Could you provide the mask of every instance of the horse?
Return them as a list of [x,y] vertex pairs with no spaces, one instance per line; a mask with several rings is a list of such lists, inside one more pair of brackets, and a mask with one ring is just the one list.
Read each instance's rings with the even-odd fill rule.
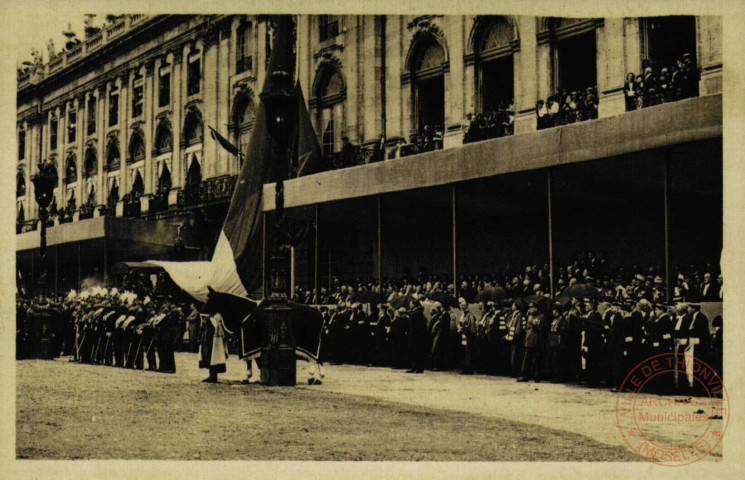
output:
[[[240,358],[246,361],[250,373],[252,363],[260,357],[266,334],[263,319],[263,313],[269,303],[264,300],[258,302],[235,295],[217,292],[208,286],[208,294],[206,306],[206,311],[211,314],[218,313],[222,315],[226,328],[233,332],[240,332],[241,344]],[[289,302],[291,309],[291,325],[295,346],[295,357],[310,363],[310,373],[309,384],[321,384],[320,378],[324,376],[322,363],[319,359],[323,317],[319,311],[306,305]]]

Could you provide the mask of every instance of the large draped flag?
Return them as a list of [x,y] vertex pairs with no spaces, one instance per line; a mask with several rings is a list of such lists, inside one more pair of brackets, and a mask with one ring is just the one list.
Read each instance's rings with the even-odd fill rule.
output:
[[[263,266],[262,205],[263,184],[272,181],[272,166],[275,141],[269,136],[263,102],[257,108],[254,126],[227,214],[217,242],[211,262],[176,262],[150,261],[163,267],[177,285],[196,299],[206,301],[208,286],[218,292],[245,297],[261,287]],[[297,122],[292,137],[289,176],[294,177],[316,173],[319,169],[321,152],[299,84],[295,83],[299,106]],[[276,39],[272,52],[263,91],[267,92],[271,86],[271,73],[280,66],[286,68],[292,45]]]

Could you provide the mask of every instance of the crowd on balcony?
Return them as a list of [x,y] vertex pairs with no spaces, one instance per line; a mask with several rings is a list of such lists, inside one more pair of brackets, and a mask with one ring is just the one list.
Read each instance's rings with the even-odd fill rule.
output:
[[598,107],[599,101],[596,87],[589,87],[584,90],[578,90],[570,91],[560,88],[555,94],[548,97],[545,101],[539,100],[536,105],[537,127],[539,130],[598,118]]
[[628,72],[624,85],[624,91],[626,106],[626,111],[629,111],[698,96],[698,73],[693,56],[689,53],[684,53],[677,58],[675,65],[658,67],[653,64],[650,60],[646,59],[642,61],[642,73],[637,75],[632,72]]
[[510,101],[509,104],[502,102],[496,110],[489,110],[485,112],[476,114],[468,113],[461,124],[461,131],[463,135],[463,144],[468,143],[511,135],[514,133],[514,102]]
[[443,127],[440,125],[424,125],[423,128],[414,133],[409,136],[408,142],[399,146],[399,151],[398,156],[401,157],[438,150],[443,148]]

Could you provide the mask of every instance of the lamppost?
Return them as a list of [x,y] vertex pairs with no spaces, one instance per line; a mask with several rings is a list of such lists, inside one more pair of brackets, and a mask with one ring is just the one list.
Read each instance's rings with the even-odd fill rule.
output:
[[41,223],[40,238],[40,271],[38,284],[42,295],[46,284],[46,233],[47,221],[49,217],[48,209],[53,197],[53,191],[58,181],[58,177],[56,169],[51,163],[40,162],[38,166],[38,173],[34,175],[31,179],[34,185],[35,198],[39,208],[39,219]]
[[261,370],[262,382],[267,385],[296,385],[296,371],[295,348],[291,325],[292,321],[292,307],[287,296],[287,279],[286,262],[288,247],[285,243],[287,237],[284,208],[284,180],[287,176],[289,164],[289,143],[297,122],[298,99],[295,92],[291,61],[292,19],[290,15],[277,15],[275,19],[276,25],[273,57],[270,66],[270,75],[268,79],[268,88],[259,96],[263,103],[267,121],[267,129],[275,144],[273,170],[276,188],[275,211],[270,262],[270,293],[264,313],[264,324],[265,336],[261,356]]

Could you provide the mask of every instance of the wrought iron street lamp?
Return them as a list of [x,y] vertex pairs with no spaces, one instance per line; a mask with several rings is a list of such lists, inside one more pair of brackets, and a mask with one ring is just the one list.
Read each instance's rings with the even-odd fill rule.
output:
[[52,201],[53,197],[53,191],[58,181],[58,177],[56,169],[51,163],[41,162],[38,167],[38,173],[34,175],[31,179],[34,185],[35,198],[39,208],[39,221],[41,222],[40,239],[40,271],[38,284],[42,295],[46,284],[46,232],[47,222],[49,217],[48,208]]
[[288,173],[290,140],[297,123],[298,98],[295,91],[291,63],[292,17],[287,15],[276,15],[275,50],[270,67],[270,76],[267,80],[268,86],[260,96],[266,116],[268,133],[274,141],[275,147],[273,163],[273,170],[276,188],[275,206],[275,219],[273,231],[272,253],[270,259],[271,285],[267,308],[264,311],[265,330],[266,334],[261,356],[262,382],[268,385],[296,385],[296,366],[294,342],[291,325],[292,321],[292,307],[287,296],[287,281],[286,260],[289,247],[285,244],[287,237],[284,208],[284,181]]

